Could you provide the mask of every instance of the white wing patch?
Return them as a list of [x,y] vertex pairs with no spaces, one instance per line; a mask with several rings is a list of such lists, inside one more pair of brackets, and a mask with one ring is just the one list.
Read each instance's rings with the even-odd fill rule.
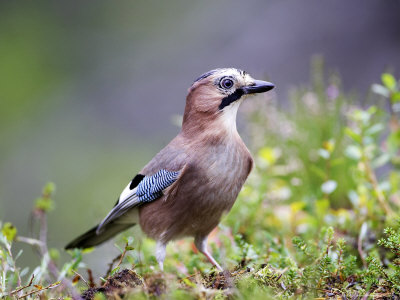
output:
[[130,190],[131,181],[125,188],[120,195],[118,202],[118,204],[124,201],[130,197],[136,195],[137,188],[131,189]]
[[[146,176],[139,174],[125,187],[120,196],[118,202],[98,226],[96,232],[98,234],[104,230],[106,224],[113,222],[122,222],[124,223],[129,222],[128,217],[131,213],[132,209],[144,203],[147,203],[155,200],[162,196],[164,190],[169,186],[175,182],[180,172],[173,172],[161,169],[155,174],[150,176]],[[131,190],[131,186],[136,184],[138,185]],[[139,178],[139,183],[137,184],[137,178]],[[137,221],[132,220],[132,224]]]

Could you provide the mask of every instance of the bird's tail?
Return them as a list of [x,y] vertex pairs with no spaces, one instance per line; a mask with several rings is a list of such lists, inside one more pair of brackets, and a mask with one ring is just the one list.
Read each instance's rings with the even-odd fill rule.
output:
[[106,241],[114,236],[119,233],[134,225],[135,224],[121,223],[115,223],[113,222],[106,225],[102,228],[102,232],[98,234],[96,232],[98,226],[96,226],[72,241],[67,245],[66,245],[65,249],[81,248],[83,249],[93,247],[98,245]]

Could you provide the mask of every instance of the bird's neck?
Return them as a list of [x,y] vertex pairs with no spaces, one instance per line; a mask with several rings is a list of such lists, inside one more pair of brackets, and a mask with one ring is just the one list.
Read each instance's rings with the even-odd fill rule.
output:
[[230,141],[240,139],[240,137],[237,131],[236,120],[237,111],[240,103],[237,103],[228,109],[214,113],[216,114],[200,113],[202,112],[192,113],[189,118],[184,118],[181,134],[185,137],[191,139],[195,138],[198,141],[202,141],[205,143],[212,141],[228,142]]

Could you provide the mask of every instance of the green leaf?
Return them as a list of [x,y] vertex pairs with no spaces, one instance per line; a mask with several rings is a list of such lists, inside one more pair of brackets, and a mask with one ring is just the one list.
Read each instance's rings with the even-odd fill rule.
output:
[[393,171],[392,171],[389,176],[389,179],[392,191],[394,193],[398,190],[400,190],[400,173]]
[[359,240],[365,240],[366,236],[367,236],[368,228],[368,224],[365,222],[364,222],[361,227],[359,235]]
[[310,171],[319,177],[323,180],[326,178],[326,175],[324,171],[317,166],[313,164],[313,165],[310,166]]
[[100,292],[99,292],[95,294],[93,298],[93,300],[107,300],[106,296],[102,293]]
[[373,135],[383,130],[386,127],[382,124],[380,123],[376,123],[378,124],[375,124],[369,128],[365,131],[365,134],[369,135]]
[[115,267],[112,271],[111,270],[110,276],[114,275],[116,273],[120,270],[120,266]]
[[95,248],[93,247],[89,247],[91,248],[86,248],[81,250],[82,253],[85,254],[93,252]]
[[126,244],[131,245],[134,241],[134,237],[131,236],[127,237],[124,236],[123,239],[124,240]]
[[182,280],[184,284],[190,287],[195,288],[196,286],[196,284],[191,281],[187,278],[183,278]]
[[42,191],[42,195],[41,197],[36,199],[35,208],[43,211],[44,212],[49,212],[54,209],[54,203],[51,197],[55,190],[55,184],[51,182],[48,182],[44,187]]
[[348,197],[353,206],[358,207],[360,203],[360,198],[357,192],[353,190],[350,190],[348,193]]
[[44,186],[43,191],[43,195],[48,195],[48,196],[52,195],[55,191],[55,184],[53,182],[49,182]]
[[382,166],[389,162],[390,160],[390,155],[387,153],[383,153],[383,154],[379,156],[375,159],[372,162],[372,166],[373,168],[377,168]]
[[264,147],[259,151],[259,155],[268,165],[272,165],[276,162],[280,155],[280,151],[278,149],[266,147]]
[[330,154],[331,153],[334,151],[335,147],[335,140],[331,139],[327,141],[324,141],[323,144],[323,149],[327,150]]
[[393,94],[392,92],[391,99],[392,103],[395,103],[400,102],[400,92],[394,92]]
[[58,250],[56,248],[53,248],[49,249],[49,254],[51,259],[54,261],[58,260],[60,258],[60,254]]
[[385,87],[379,84],[373,84],[372,86],[372,90],[373,92],[386,98],[388,98],[390,95],[390,91]]
[[375,106],[370,106],[365,112],[368,116],[368,121],[371,117],[371,116],[375,114],[378,110],[379,109]]
[[22,248],[15,257],[14,259],[15,261],[22,255],[23,251]]
[[396,85],[397,85],[396,81],[393,75],[388,73],[383,73],[381,77],[383,85],[386,87],[391,91],[394,91],[396,89]]
[[391,153],[396,153],[400,147],[400,129],[397,130],[392,132],[389,136],[387,140],[387,142],[390,154]]
[[321,189],[324,194],[330,194],[336,190],[337,186],[337,182],[333,180],[328,180],[321,185]]
[[361,149],[358,147],[354,145],[350,145],[346,148],[345,153],[345,155],[350,158],[357,161],[361,159],[362,155]]
[[330,203],[328,199],[321,199],[316,201],[316,209],[318,216],[323,217],[326,215],[330,207]]
[[53,210],[54,208],[54,203],[51,198],[45,197],[39,197],[41,198],[37,198],[36,201],[35,208],[41,210],[45,212],[49,212]]
[[328,150],[320,148],[319,150],[318,148],[318,152],[319,156],[320,156],[326,160],[330,158],[330,152]]
[[14,240],[17,234],[17,229],[11,223],[7,222],[8,223],[5,223],[2,229],[2,234],[6,237],[9,242],[10,240],[10,242]]
[[330,165],[331,163],[331,167],[332,167],[336,166],[341,165],[346,162],[346,161],[344,157],[341,157],[331,160]]
[[344,130],[345,134],[355,141],[359,143],[363,142],[362,141],[361,135],[360,134],[349,127],[346,127]]

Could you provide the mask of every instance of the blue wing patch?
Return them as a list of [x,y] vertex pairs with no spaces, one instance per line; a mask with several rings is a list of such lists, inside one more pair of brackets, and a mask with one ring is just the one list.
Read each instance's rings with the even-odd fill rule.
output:
[[137,187],[136,194],[140,202],[144,203],[152,201],[162,196],[162,191],[176,181],[177,177],[178,179],[179,172],[172,172],[163,169],[151,176],[145,176],[142,180]]
[[[162,191],[175,182],[178,178],[179,172],[171,172],[163,169],[151,176],[145,176],[140,174],[134,178],[130,184],[125,189],[122,193],[116,205],[103,220],[96,229],[96,233],[98,234],[104,230],[104,226],[109,223],[112,222],[121,217],[131,209],[143,203],[150,202],[162,196]],[[140,180],[141,180],[135,189],[130,187],[135,184]]]

